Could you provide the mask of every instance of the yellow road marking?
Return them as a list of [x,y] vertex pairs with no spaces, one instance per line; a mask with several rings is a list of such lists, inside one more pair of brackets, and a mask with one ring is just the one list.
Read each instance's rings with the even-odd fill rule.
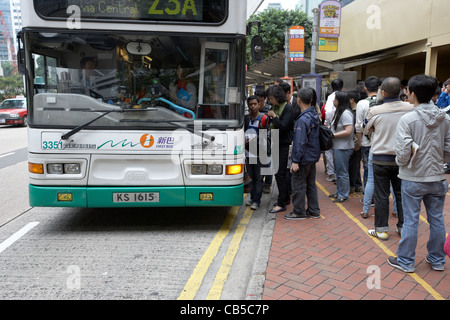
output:
[[[361,228],[365,233],[367,235],[384,251],[388,256],[397,256],[390,250],[378,239],[368,235],[368,229],[357,219],[340,203],[335,203],[347,216],[351,220]],[[423,286],[425,290],[426,290],[437,300],[446,300],[437,292],[425,281],[415,273],[408,273],[416,282]],[[317,181],[316,184],[321,190],[325,195],[329,196],[330,193],[319,183]]]
[[235,257],[239,249],[240,244],[244,233],[253,213],[253,209],[247,208],[242,217],[236,229],[233,237],[226,253],[222,261],[221,267],[219,269],[217,273],[213,284],[211,287],[206,300],[219,300],[221,297],[225,282],[227,279],[229,274]]
[[237,216],[240,207],[232,207],[226,218],[224,223],[222,227],[219,231],[198,263],[191,276],[185,286],[182,292],[178,298],[178,300],[193,300],[208,270],[219,250],[225,238],[229,233]]

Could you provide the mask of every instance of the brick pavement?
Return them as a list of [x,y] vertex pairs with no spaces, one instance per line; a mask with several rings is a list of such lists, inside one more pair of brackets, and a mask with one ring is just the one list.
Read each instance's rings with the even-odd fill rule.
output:
[[[317,165],[317,181],[322,219],[310,219],[298,221],[287,221],[284,217],[285,212],[276,214],[276,218],[263,295],[263,300],[438,300],[442,299],[450,300],[450,266],[448,262],[443,272],[433,271],[429,264],[425,262],[426,252],[426,243],[429,233],[429,226],[426,221],[426,214],[423,208],[419,229],[419,237],[416,253],[415,274],[407,274],[390,266],[387,262],[388,255],[395,255],[400,236],[395,232],[396,217],[390,216],[390,238],[386,241],[380,241],[368,235],[366,230],[374,228],[374,207],[370,210],[371,216],[367,219],[361,219],[362,205],[359,200],[364,196],[360,193],[350,194],[350,201],[342,204],[334,204],[327,196],[336,191],[334,183],[327,182],[322,160]],[[450,229],[450,199],[446,199],[445,214],[447,233]],[[293,210],[291,204],[286,212]]]

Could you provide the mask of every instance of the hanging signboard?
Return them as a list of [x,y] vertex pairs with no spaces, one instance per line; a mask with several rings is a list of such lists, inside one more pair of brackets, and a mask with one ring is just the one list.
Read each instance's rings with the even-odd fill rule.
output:
[[325,38],[319,37],[319,40],[318,51],[327,52],[337,52],[338,50],[338,43],[339,39],[337,38]]
[[319,33],[319,37],[330,38],[338,38],[340,35],[341,20],[341,16],[342,6],[340,2],[333,0],[328,0],[322,2],[320,6],[320,16]]
[[300,62],[304,61],[304,51],[305,35],[305,31],[303,27],[299,26],[294,26],[289,29],[289,61],[294,62]]

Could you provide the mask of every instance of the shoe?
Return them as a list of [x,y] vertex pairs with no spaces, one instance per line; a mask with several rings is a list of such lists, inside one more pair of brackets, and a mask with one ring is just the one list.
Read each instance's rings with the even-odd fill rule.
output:
[[333,202],[336,203],[341,203],[349,201],[349,199],[347,198],[342,198],[338,197],[334,199]]
[[371,207],[375,207],[375,201],[373,198],[371,201]]
[[364,189],[361,187],[357,188],[355,190],[356,193],[364,193]]
[[444,271],[444,264],[440,263],[436,264],[434,264],[428,260],[428,257],[426,257],[425,261],[429,264],[430,264],[433,270],[438,271]]
[[259,209],[259,204],[255,202],[253,203],[252,203],[250,207],[252,210],[256,210]]
[[251,206],[253,204],[253,200],[252,202],[251,198],[249,198],[245,200],[245,205],[247,206]]
[[306,213],[306,217],[314,219],[319,219],[321,217],[320,214],[311,214],[307,208]]
[[360,215],[361,215],[363,219],[367,219],[369,217],[369,213],[361,212]]
[[404,272],[409,273],[414,273],[414,268],[410,269],[407,269],[401,266],[398,262],[396,257],[390,256],[387,261],[392,266]]
[[337,194],[331,194],[330,193],[329,198],[335,199],[333,198],[338,198]]
[[272,193],[271,192],[271,185],[265,185],[263,191],[263,193],[268,194]]
[[328,175],[328,178],[327,176],[326,181],[331,182],[337,181],[336,180],[336,176],[334,175]]
[[397,233],[401,236],[402,227],[401,229],[401,227],[397,227],[396,230]]
[[308,217],[306,215],[302,215],[296,214],[292,212],[288,214],[287,214],[284,216],[286,220],[304,220]]
[[368,234],[374,237],[384,241],[388,240],[389,236],[387,233],[388,232],[377,232],[373,229],[369,230],[368,229]]
[[273,206],[275,207],[273,208],[269,211],[269,213],[277,213],[286,211],[286,206],[282,207],[280,207],[280,209],[275,210],[274,208],[277,206]]

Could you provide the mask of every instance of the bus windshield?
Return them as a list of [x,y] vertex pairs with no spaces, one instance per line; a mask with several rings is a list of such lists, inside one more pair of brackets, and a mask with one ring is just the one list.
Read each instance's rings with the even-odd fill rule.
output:
[[[244,78],[242,66],[245,38],[232,36],[225,37],[148,34],[143,33],[115,34],[104,35],[98,32],[80,32],[75,31],[53,32],[32,31],[24,33],[24,42],[30,54],[27,70],[33,89],[30,93],[29,119],[30,127],[71,128],[82,125],[97,118],[88,128],[93,129],[139,129],[171,127],[172,122],[188,123],[198,119],[213,127],[236,128],[242,124],[243,110]],[[108,113],[100,118],[99,113]],[[125,112],[107,112],[119,110]]]

